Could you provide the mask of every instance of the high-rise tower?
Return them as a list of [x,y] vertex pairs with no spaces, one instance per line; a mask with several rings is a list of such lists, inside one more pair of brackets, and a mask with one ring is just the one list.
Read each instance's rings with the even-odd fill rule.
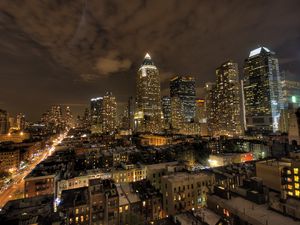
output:
[[242,126],[243,116],[242,118],[241,101],[241,88],[239,80],[238,64],[231,61],[229,61],[224,63],[216,69],[217,82],[216,80],[216,100],[217,106],[216,110],[217,116],[217,129],[215,133],[222,135],[241,135],[243,131]]
[[7,111],[0,109],[0,134],[4,134],[8,133],[9,129],[9,119],[8,119],[9,117]]
[[117,126],[117,105],[115,96],[113,96],[111,92],[107,92],[105,96],[103,98],[102,121],[103,119],[103,132],[111,132],[115,130]]
[[157,68],[154,64],[148,52],[145,56],[141,66],[140,67],[137,74],[137,81],[136,100],[137,102],[135,116],[135,125],[136,131],[140,132],[157,133],[161,131],[162,127],[162,111],[161,104],[160,85],[159,72]]
[[183,111],[183,118],[184,122],[190,122],[194,120],[195,119],[196,107],[196,96],[195,81],[194,77],[188,76],[177,76],[173,78],[172,78],[170,82],[170,96],[171,98],[176,97],[178,97],[182,103]]
[[275,57],[275,53],[264,47],[260,47],[250,52],[249,57],[245,60],[244,69],[244,93],[245,103],[246,123],[246,127],[249,132],[256,133],[264,133],[266,134],[278,131],[279,125],[280,110],[282,107],[281,99],[282,91],[280,83],[280,77],[278,61]]
[[92,98],[90,101],[90,106],[91,124],[94,125],[101,124],[102,122],[102,113],[103,97],[99,97],[95,98]]

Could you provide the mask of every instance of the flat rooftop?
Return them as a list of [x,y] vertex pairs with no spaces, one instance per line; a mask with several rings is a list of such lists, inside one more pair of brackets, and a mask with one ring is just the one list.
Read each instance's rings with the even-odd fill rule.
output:
[[208,197],[208,198],[217,203],[221,206],[228,209],[228,210],[233,212],[249,222],[249,223],[254,225],[259,224],[282,225],[299,225],[299,220],[298,222],[292,219],[281,214],[268,209],[268,204],[259,205],[240,197],[233,197],[228,200],[226,200],[214,195],[213,195]]

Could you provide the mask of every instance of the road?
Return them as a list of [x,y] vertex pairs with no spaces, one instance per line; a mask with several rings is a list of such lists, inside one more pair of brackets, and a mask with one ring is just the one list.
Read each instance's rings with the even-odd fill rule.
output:
[[25,170],[14,175],[13,175],[11,184],[7,186],[5,190],[0,193],[0,209],[10,200],[21,198],[24,196],[24,179],[36,166],[38,164],[41,162],[54,152],[56,145],[58,145],[62,141],[66,134],[67,133],[65,133],[55,140],[53,141],[53,145],[46,148],[42,151],[40,155],[35,158],[27,167]]

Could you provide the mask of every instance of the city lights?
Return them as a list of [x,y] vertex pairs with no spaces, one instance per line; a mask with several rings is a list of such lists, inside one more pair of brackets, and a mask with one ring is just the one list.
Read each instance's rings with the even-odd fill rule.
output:
[[80,1],[2,1],[0,5],[0,70],[0,224],[125,225],[169,225],[178,224],[235,225],[239,224],[266,225],[300,225],[300,75],[299,55],[300,5],[297,0],[289,1],[242,2],[235,0],[224,3],[216,1],[136,1],[84,0]]

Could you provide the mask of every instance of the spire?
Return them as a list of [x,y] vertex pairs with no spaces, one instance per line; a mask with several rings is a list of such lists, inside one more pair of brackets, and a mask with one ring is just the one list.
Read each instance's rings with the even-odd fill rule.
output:
[[146,54],[143,61],[142,65],[153,65],[154,67],[154,64],[152,60],[150,55],[147,53]]
[[145,57],[143,58],[148,59],[152,60],[151,59],[151,55],[150,57],[149,53],[146,53]]

